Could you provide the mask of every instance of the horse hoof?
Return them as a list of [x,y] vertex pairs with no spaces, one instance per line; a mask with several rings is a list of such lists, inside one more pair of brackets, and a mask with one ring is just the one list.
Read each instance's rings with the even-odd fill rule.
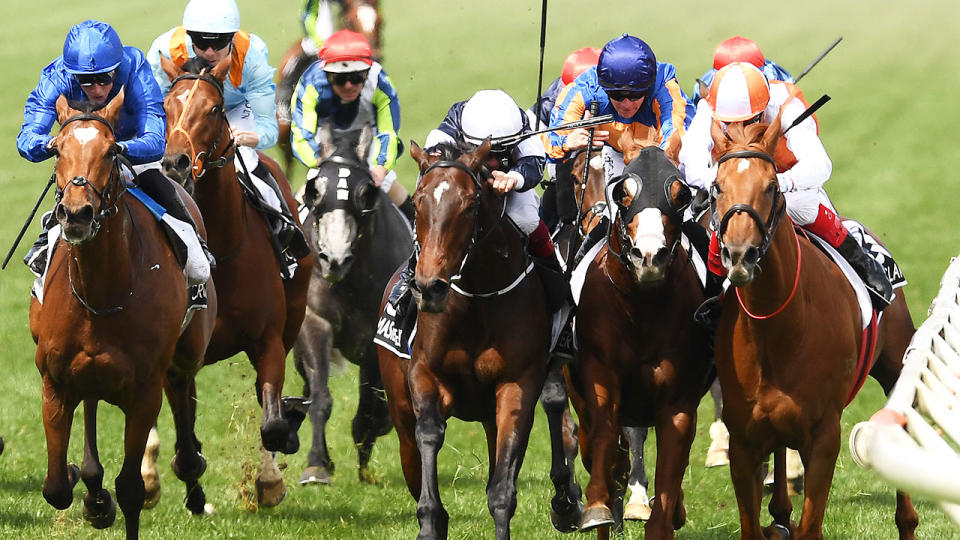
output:
[[624,513],[624,520],[646,521],[649,520],[652,510],[648,503],[644,501],[645,502],[631,502],[626,505]]
[[611,510],[603,504],[591,507],[584,511],[581,523],[579,529],[582,533],[602,526],[611,526],[615,524]]
[[580,527],[583,513],[583,503],[577,499],[576,504],[569,504],[570,508],[565,510],[564,509],[558,510],[555,507],[551,509],[551,520],[552,524],[557,531],[564,533],[577,531]]
[[307,485],[316,484],[329,485],[331,482],[331,478],[326,468],[321,466],[310,466],[305,469],[299,480],[300,485]]
[[288,422],[281,418],[269,422],[265,422],[261,427],[261,439],[263,447],[268,451],[273,452],[281,452],[286,453],[289,444],[290,432],[288,428]]
[[765,529],[764,533],[768,540],[789,540],[792,538],[792,534],[789,528],[779,524],[774,523],[769,527]]
[[258,504],[261,507],[274,507],[280,504],[284,499],[286,495],[286,488],[282,480],[277,481],[265,482],[257,479],[255,483],[257,492]]
[[116,503],[106,490],[102,490],[98,496],[93,496],[88,492],[84,497],[84,501],[82,513],[85,520],[90,523],[93,528],[100,529],[108,528],[115,522],[116,516]]
[[207,462],[204,456],[198,452],[196,455],[196,464],[191,468],[181,468],[181,457],[179,451],[171,461],[171,467],[177,478],[184,482],[195,482],[203,475],[207,467]]
[[708,451],[705,462],[705,467],[710,468],[730,465],[729,464],[729,459],[728,452],[722,449],[720,450],[712,450]]
[[152,485],[145,481],[145,484],[151,486],[146,489],[143,509],[151,509],[157,506],[161,498],[161,488],[158,479]]
[[185,498],[184,505],[193,515],[204,515],[205,513],[206,501],[205,494],[201,486],[197,485],[194,488],[189,490]]

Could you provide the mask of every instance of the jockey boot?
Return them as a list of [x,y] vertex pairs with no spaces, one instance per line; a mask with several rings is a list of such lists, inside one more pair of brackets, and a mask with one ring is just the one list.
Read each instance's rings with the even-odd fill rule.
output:
[[836,249],[853,268],[863,281],[869,291],[874,308],[878,311],[882,310],[892,302],[894,297],[892,285],[883,268],[875,259],[867,254],[853,236],[848,234]]
[[396,319],[401,320],[403,319],[412,296],[410,289],[410,285],[414,277],[417,260],[416,251],[409,259],[401,273],[398,280],[394,285],[388,297],[387,303],[395,308],[397,314]]
[[40,234],[23,259],[25,265],[39,278],[45,273],[48,257],[49,230],[57,224],[52,211],[47,211],[42,216],[40,221],[42,229]]
[[410,223],[412,227],[415,222],[415,206],[412,200],[412,197],[408,195],[404,201],[398,206],[400,210]]
[[[587,234],[574,257],[572,265],[574,269],[578,267],[583,259],[590,250],[608,234],[610,223],[608,217],[603,217],[598,225],[597,225]],[[575,222],[572,226],[579,227]]]
[[545,289],[547,300],[548,310],[551,314],[561,308],[571,297],[569,283],[556,255],[555,249],[546,226],[541,220],[537,227],[529,235],[528,251],[534,258],[534,264]]
[[712,230],[709,246],[707,261],[708,270],[706,274],[706,281],[704,293],[707,298],[696,310],[694,314],[695,321],[713,333],[717,327],[722,310],[725,277],[727,272],[721,261],[719,241],[716,232]]
[[302,231],[296,222],[276,179],[265,165],[261,161],[251,173],[264,182],[275,194],[280,206],[280,216],[274,215],[267,217],[272,232],[278,240],[282,251],[294,260],[298,260],[310,254],[309,245]]
[[178,254],[178,258],[183,265],[188,286],[194,286],[206,283],[210,278],[211,267],[215,264],[215,258],[197,232],[195,224],[184,203],[177,192],[172,181],[167,178],[157,169],[147,169],[136,177],[135,182],[143,191],[167,210],[161,219],[164,228],[174,247],[174,251],[178,251],[178,246],[182,243],[186,251],[185,255]]

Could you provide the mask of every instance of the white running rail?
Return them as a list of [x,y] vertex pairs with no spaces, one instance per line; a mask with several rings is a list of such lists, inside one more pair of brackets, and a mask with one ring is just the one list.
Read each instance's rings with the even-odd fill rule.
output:
[[850,451],[854,460],[862,467],[872,469],[885,480],[904,491],[934,500],[956,524],[960,525],[960,417],[960,300],[960,257],[954,257],[942,278],[940,291],[932,303],[927,318],[916,332],[904,356],[902,372],[885,406],[868,421],[855,424],[850,437]]

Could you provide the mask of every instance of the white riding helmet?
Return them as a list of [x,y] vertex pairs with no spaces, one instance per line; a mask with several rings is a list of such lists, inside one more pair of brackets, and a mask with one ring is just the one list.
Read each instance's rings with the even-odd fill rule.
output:
[[461,116],[461,127],[465,141],[471,144],[479,145],[488,137],[494,138],[515,135],[521,132],[523,128],[523,114],[516,102],[505,92],[501,90],[482,90],[475,93],[464,105]]
[[211,34],[226,34],[236,32],[240,29],[240,14],[235,0],[191,0],[185,8],[182,24],[186,30]]

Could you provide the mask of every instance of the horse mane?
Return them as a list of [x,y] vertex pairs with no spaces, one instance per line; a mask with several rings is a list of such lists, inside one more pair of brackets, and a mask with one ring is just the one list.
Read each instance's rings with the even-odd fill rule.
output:
[[764,123],[757,123],[746,125],[739,123],[732,123],[727,125],[727,136],[734,144],[741,145],[750,145],[760,143],[765,132],[769,125]]
[[182,67],[185,72],[193,74],[200,74],[205,69],[208,71],[213,68],[211,64],[201,57],[197,56],[188,60]]
[[438,144],[431,150],[440,154],[440,159],[446,161],[453,161],[455,160],[465,153],[465,149],[460,144],[443,142]]
[[70,99],[67,103],[69,107],[83,114],[91,114],[103,108],[110,101],[107,101],[102,104],[98,105],[88,100],[74,100]]

